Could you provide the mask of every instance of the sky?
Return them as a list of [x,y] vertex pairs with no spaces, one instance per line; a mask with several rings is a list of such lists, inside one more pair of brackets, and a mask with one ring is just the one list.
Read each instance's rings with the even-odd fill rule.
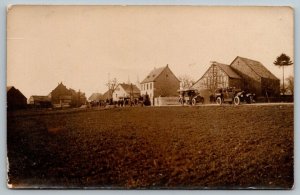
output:
[[[259,61],[277,77],[282,80],[282,68],[276,67],[273,63],[282,52],[294,59],[294,31],[293,10],[288,7],[222,7],[188,6],[11,6],[7,12],[7,86],[15,86],[28,98],[32,95],[47,95],[61,82],[69,88],[85,92],[87,97],[96,92],[103,93],[107,90],[106,84],[109,79],[117,78],[120,83],[129,81],[135,83],[144,79],[150,71],[156,68],[168,65],[177,77],[187,75],[195,81],[199,79],[209,67],[211,61],[230,64],[237,55]],[[285,68],[285,77],[294,75],[294,65]]]

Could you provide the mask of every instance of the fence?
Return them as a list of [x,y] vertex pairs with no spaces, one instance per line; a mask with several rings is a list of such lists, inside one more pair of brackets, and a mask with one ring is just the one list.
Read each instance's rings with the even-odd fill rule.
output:
[[294,102],[294,98],[293,95],[280,95],[282,96],[274,97],[265,98],[267,97],[260,97],[256,98],[256,102],[260,102],[258,103],[263,102]]
[[154,105],[156,106],[160,106],[175,105],[180,105],[179,100],[179,98],[177,97],[156,97],[158,98],[154,98]]

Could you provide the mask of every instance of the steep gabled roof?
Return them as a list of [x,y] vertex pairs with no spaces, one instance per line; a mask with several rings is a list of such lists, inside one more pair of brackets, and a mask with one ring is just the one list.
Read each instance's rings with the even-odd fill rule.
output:
[[102,94],[100,93],[93,93],[88,99],[88,100],[93,101],[97,101],[101,100],[102,96]]
[[241,77],[228,65],[216,62],[214,62],[206,71],[192,86],[191,88],[193,88],[207,73],[213,65],[216,65],[217,66],[225,72],[230,78],[234,78],[241,79]]
[[110,92],[113,91],[109,89],[109,90],[104,93],[102,97],[103,101],[104,100],[111,98],[112,97],[110,97],[112,93]]
[[251,68],[253,72],[254,72],[259,76],[264,78],[268,78],[276,80],[280,80],[270,72],[263,64],[258,61],[257,61],[250,59],[238,56],[232,61],[231,66],[235,60],[236,61],[238,59],[242,60],[247,66]]
[[18,94],[25,98],[27,99],[25,95],[23,95],[23,93],[19,90],[13,86],[7,86],[6,89],[8,94],[10,90],[14,90],[10,93],[15,93],[13,92],[20,93]]
[[12,86],[7,86],[6,89],[7,92],[14,87]]
[[128,84],[122,83],[123,84],[119,84],[129,95],[132,91],[132,93],[140,93],[140,91],[136,85],[132,84]]
[[163,66],[165,67],[156,68],[150,72],[147,76],[141,83],[144,83],[151,82],[155,81],[156,77],[157,79],[158,77],[168,66]]
[[68,89],[67,88],[62,82],[60,83],[51,91],[51,96],[53,92],[59,90],[63,90],[66,94],[67,95],[72,95],[72,91]]
[[218,63],[213,63],[220,68],[231,78],[236,78],[241,79],[241,78],[229,65]]

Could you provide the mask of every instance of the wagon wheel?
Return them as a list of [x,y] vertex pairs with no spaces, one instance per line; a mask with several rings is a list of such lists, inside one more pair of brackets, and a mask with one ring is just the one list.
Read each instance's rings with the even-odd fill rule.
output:
[[219,97],[216,99],[216,103],[219,105],[223,104],[222,103],[222,101],[221,97]]
[[192,105],[195,106],[196,104],[196,99],[194,99],[196,98],[192,99]]
[[234,96],[234,103],[235,105],[239,105],[240,103],[240,99],[237,95],[235,98]]

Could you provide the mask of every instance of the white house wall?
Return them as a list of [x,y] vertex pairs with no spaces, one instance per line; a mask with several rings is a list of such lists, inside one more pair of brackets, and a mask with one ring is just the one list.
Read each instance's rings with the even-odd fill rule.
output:
[[119,85],[115,90],[113,93],[113,101],[117,101],[121,99],[120,98],[128,97],[130,95]]
[[149,83],[145,83],[141,84],[141,95],[145,95],[148,94],[151,100],[153,98],[154,92],[155,83],[153,82],[147,82]]

